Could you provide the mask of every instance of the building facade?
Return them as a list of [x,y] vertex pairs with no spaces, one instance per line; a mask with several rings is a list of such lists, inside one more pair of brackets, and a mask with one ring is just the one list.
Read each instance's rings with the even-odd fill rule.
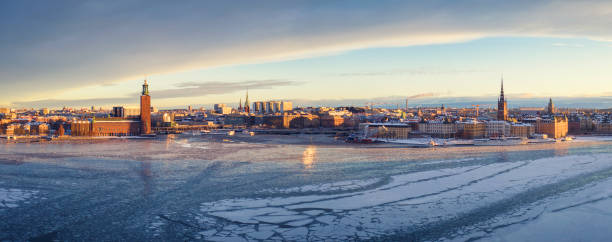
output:
[[440,121],[427,121],[429,122],[419,123],[418,125],[418,129],[420,133],[430,135],[433,137],[449,138],[455,136],[457,132],[457,124]]
[[484,123],[473,120],[471,121],[457,122],[457,128],[458,136],[464,139],[474,139],[481,138],[485,137],[486,133],[486,124]]
[[536,133],[543,134],[547,134],[551,138],[561,138],[567,136],[568,132],[568,121],[567,117],[554,117],[551,119],[538,119],[536,126]]
[[486,123],[486,133],[488,137],[506,137],[510,136],[511,130],[511,126],[508,122],[504,121],[490,121]]
[[368,123],[364,124],[363,131],[364,137],[368,138],[391,139],[406,139],[410,138],[410,134],[412,130],[408,124],[404,123]]

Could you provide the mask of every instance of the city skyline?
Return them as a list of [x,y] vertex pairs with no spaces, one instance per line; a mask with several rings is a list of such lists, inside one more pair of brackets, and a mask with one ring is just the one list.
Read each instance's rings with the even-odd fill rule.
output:
[[[248,13],[241,7],[226,6],[222,3],[189,2],[170,6],[156,5],[141,9],[142,3],[103,4],[88,2],[76,4],[56,4],[59,12],[46,11],[47,4],[23,7],[20,3],[5,4],[2,27],[8,34],[2,41],[1,47],[6,56],[0,64],[3,88],[0,92],[0,106],[21,107],[101,106],[136,105],[134,88],[147,76],[156,85],[154,106],[163,108],[220,103],[237,104],[245,89],[251,90],[252,100],[293,100],[296,105],[365,105],[366,101],[418,96],[414,103],[431,104],[459,101],[494,103],[500,75],[506,76],[509,106],[533,106],[551,97],[561,106],[609,108],[612,98],[611,80],[612,46],[609,32],[611,3],[603,1],[576,2],[517,2],[501,4],[479,4],[473,10],[461,7],[462,2],[433,2],[429,3],[411,2],[343,3],[311,4],[307,3],[286,5],[281,2],[269,2]],[[37,13],[41,18],[24,19],[24,13]],[[219,14],[233,21],[220,22]],[[26,34],[19,30],[25,28],[32,30]],[[420,11],[431,13],[425,17]],[[381,18],[380,12],[389,13]]]

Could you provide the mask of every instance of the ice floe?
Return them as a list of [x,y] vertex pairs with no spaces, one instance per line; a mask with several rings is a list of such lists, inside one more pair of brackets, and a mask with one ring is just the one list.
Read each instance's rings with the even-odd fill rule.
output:
[[10,208],[15,208],[19,206],[23,202],[27,203],[27,202],[38,194],[38,191],[30,190],[15,189],[13,188],[9,189],[5,188],[0,188],[0,210]]
[[[332,240],[369,239],[396,233],[413,233],[426,235],[428,230],[436,230],[439,234],[448,234],[449,238],[460,237],[460,233],[477,233],[465,228],[473,221],[479,221],[481,214],[486,214],[485,210],[490,209],[492,214],[499,211],[504,212],[505,203],[521,207],[523,199],[515,199],[521,196],[528,198],[534,194],[530,192],[545,188],[556,189],[555,184],[574,179],[579,179],[581,175],[612,168],[609,154],[594,155],[572,156],[549,158],[528,161],[502,162],[479,166],[473,166],[417,172],[392,176],[385,185],[376,183],[384,178],[358,181],[350,181],[285,189],[270,189],[263,191],[270,196],[266,198],[244,198],[228,199],[201,204],[200,215],[201,227],[217,226],[218,232],[214,236],[204,238],[208,240],[244,239],[291,240]],[[333,191],[333,194],[322,194],[300,195],[300,192]],[[350,191],[360,187],[368,187],[363,190]],[[520,215],[518,221],[524,221]],[[444,229],[436,228],[443,225]]]

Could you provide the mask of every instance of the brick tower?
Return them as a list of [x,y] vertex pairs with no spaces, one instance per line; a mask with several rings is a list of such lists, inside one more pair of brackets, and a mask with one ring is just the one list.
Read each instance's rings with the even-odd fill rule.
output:
[[144,83],[142,87],[142,94],[140,98],[140,113],[141,125],[140,132],[141,130],[141,135],[151,134],[151,98],[149,95],[147,80],[145,79]]

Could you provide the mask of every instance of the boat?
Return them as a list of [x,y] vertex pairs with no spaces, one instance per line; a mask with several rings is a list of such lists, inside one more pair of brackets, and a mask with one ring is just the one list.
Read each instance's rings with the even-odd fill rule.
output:
[[562,141],[572,141],[573,139],[574,138],[569,136],[564,138],[563,137]]
[[527,144],[528,140],[523,138],[517,137],[512,137],[504,138],[506,137],[502,138],[498,138],[480,139],[475,139],[474,141],[474,145],[479,146],[505,146],[522,145]]

